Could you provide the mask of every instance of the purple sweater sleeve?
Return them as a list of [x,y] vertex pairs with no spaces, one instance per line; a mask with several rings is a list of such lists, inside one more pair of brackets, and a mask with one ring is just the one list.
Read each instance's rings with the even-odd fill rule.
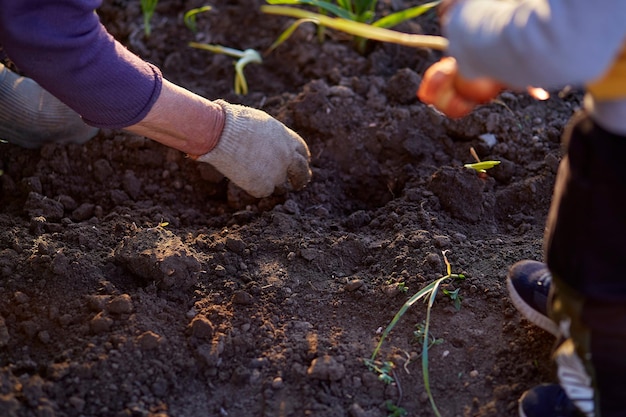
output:
[[85,121],[93,126],[109,128],[123,128],[137,123],[145,117],[160,94],[162,83],[161,71],[129,51],[111,36],[100,22],[95,10],[101,5],[101,0],[0,0],[0,42],[9,57],[25,75],[31,78],[82,116]]

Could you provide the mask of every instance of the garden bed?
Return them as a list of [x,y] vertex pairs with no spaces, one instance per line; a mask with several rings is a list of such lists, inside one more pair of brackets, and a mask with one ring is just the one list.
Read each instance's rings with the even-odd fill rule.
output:
[[[550,355],[553,338],[522,319],[509,301],[505,281],[508,266],[521,259],[542,257],[542,234],[560,154],[559,140],[564,124],[580,103],[580,95],[554,92],[548,101],[540,102],[511,91],[460,121],[450,121],[414,97],[424,70],[440,56],[440,52],[372,42],[364,55],[356,52],[348,36],[330,31],[323,44],[318,41],[314,25],[303,24],[288,41],[244,70],[251,91],[246,95],[234,94],[232,58],[188,47],[190,40],[264,52],[292,20],[260,13],[261,0],[214,1],[212,11],[198,15],[198,35],[183,24],[183,13],[205,2],[161,0],[152,21],[152,34],[145,39],[139,1],[107,1],[99,13],[112,34],[137,54],[161,67],[166,78],[210,99],[220,98],[265,110],[301,134],[311,148],[313,179],[304,190],[257,200],[236,189],[211,168],[146,139],[118,131],[104,131],[85,145],[48,145],[36,151],[3,144],[0,273],[0,413],[4,416],[322,416],[377,417],[405,411],[412,416],[434,416],[423,384],[418,331],[426,316],[426,304],[418,302],[406,312],[383,344],[377,360],[394,362],[389,385],[366,365],[384,329],[406,300],[424,286],[445,274],[444,251],[454,273],[466,276],[442,287],[461,296],[460,309],[441,291],[431,313],[430,334],[439,341],[429,349],[430,386],[442,416],[517,416],[517,399],[525,389],[554,378]],[[439,34],[433,12],[395,29],[413,33]],[[473,162],[472,147],[481,159],[502,161],[483,178],[463,165]],[[389,1],[378,4],[382,14],[416,4],[412,1]]]

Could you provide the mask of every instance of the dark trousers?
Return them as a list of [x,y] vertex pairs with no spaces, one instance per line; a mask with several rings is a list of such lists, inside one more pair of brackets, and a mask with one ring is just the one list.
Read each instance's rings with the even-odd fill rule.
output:
[[563,136],[566,154],[559,167],[552,204],[548,218],[545,240],[546,261],[554,277],[553,283],[555,298],[553,317],[557,320],[568,319],[570,335],[577,354],[585,366],[595,392],[596,416],[607,417],[626,416],[626,202],[626,136],[615,135],[601,128],[583,112],[573,117]]

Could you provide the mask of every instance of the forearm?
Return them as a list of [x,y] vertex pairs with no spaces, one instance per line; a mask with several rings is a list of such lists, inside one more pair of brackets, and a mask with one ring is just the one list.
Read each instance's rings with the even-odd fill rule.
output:
[[570,84],[579,85],[599,77],[607,68],[618,52],[626,35],[626,29],[623,24],[626,13],[626,3],[622,0],[608,0],[592,2],[585,0],[527,0],[517,1],[465,0],[450,9],[442,21],[444,34],[450,41],[449,54],[457,58],[461,74],[469,78],[487,75],[511,87],[522,89],[529,85],[552,88]]
[[157,100],[145,118],[138,123],[124,129],[126,130],[147,137],[167,146],[192,155],[202,155],[212,150],[216,145],[223,130],[225,117],[221,106],[163,79],[162,91]]
[[10,58],[16,63],[20,70],[81,115],[88,123],[98,127],[121,128],[137,123],[145,117],[161,92],[161,71],[129,51],[112,37],[101,24],[94,11],[100,4],[101,0],[0,0],[0,41]]

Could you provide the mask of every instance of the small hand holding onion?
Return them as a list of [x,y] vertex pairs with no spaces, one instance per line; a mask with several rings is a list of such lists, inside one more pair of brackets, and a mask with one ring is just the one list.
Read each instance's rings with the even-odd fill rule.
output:
[[[417,93],[418,98],[424,103],[432,105],[447,116],[451,118],[460,118],[465,116],[479,105],[487,103],[496,98],[506,86],[492,79],[484,77],[469,80],[459,75],[456,60],[452,57],[444,57],[427,69]],[[529,87],[528,91],[535,99],[544,100],[550,96],[544,89]]]

